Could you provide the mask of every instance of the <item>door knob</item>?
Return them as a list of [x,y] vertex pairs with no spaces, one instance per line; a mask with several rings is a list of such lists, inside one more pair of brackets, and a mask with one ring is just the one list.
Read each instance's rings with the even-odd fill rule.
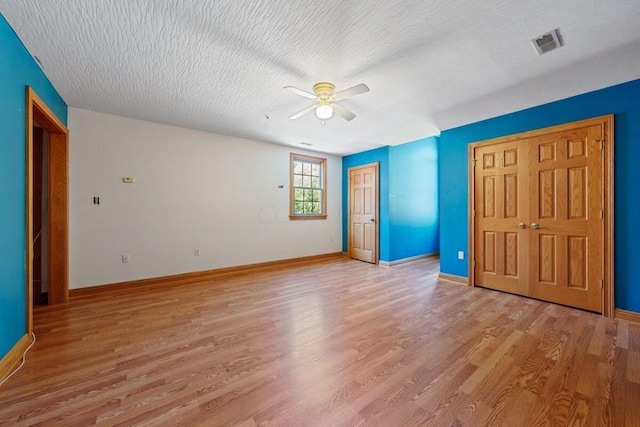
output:
[[539,229],[540,227],[540,225],[534,222],[535,223],[533,223],[529,226],[533,229]]
[[524,223],[519,223],[516,227],[520,229],[524,229],[526,228],[526,224]]
[[371,222],[375,222],[375,219],[371,218],[370,220]]

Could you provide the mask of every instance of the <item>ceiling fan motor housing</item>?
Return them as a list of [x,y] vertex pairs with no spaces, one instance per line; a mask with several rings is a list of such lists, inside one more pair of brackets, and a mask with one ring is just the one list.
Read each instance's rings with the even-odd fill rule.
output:
[[334,95],[335,87],[332,83],[326,82],[318,82],[313,87],[314,93],[318,99],[321,105],[326,105],[334,100]]

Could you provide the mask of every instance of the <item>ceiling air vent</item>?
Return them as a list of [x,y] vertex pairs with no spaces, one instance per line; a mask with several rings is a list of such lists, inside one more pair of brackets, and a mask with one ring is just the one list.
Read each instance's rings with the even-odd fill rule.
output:
[[558,28],[552,31],[544,34],[532,40],[534,46],[539,55],[550,51],[562,46],[560,34]]

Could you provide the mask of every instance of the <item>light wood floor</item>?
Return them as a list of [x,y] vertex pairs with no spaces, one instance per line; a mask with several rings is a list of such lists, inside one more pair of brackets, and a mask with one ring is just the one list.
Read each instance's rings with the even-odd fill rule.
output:
[[35,310],[37,343],[28,355],[26,366],[0,389],[0,425],[229,425],[334,426],[376,425],[387,426],[581,425],[640,426],[640,326],[521,297],[437,280],[438,260],[422,260],[389,268],[370,265],[340,257],[307,266],[225,277],[201,283],[180,283],[86,291],[73,297],[68,307],[46,307]]

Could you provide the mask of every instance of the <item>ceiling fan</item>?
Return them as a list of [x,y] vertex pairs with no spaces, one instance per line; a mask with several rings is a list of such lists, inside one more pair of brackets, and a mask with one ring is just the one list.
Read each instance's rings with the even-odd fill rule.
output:
[[288,119],[292,120],[297,119],[314,110],[317,118],[324,121],[332,117],[334,112],[346,120],[349,121],[357,116],[336,102],[337,101],[368,92],[369,88],[366,84],[362,83],[335,93],[335,85],[328,82],[318,82],[313,87],[313,93],[308,92],[292,86],[283,87],[305,98],[314,99],[318,102],[293,115]]

